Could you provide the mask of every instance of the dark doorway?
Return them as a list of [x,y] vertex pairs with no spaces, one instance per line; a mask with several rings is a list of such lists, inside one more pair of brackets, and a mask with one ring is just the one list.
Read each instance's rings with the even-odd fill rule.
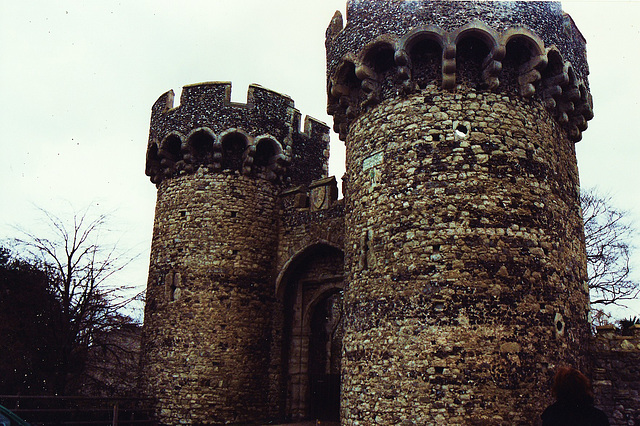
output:
[[314,419],[338,421],[339,417],[340,391],[340,362],[343,330],[342,326],[343,254],[340,249],[321,243],[306,248],[296,255],[283,275],[282,301],[283,305],[282,342],[284,418],[290,421],[300,421]]
[[339,420],[340,393],[340,368],[342,341],[342,292],[335,292],[325,297],[317,303],[311,317],[310,325],[309,354],[309,379],[310,401],[309,405],[311,417],[315,419],[333,421]]

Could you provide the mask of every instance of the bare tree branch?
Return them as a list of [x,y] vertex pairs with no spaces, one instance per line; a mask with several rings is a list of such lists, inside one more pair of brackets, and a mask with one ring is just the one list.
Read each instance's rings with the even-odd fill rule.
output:
[[60,301],[63,329],[57,330],[63,350],[61,365],[63,379],[58,387],[60,392],[67,392],[78,363],[85,359],[90,346],[96,341],[97,333],[103,333],[132,321],[118,312],[139,295],[126,295],[134,286],[122,284],[113,285],[112,282],[115,275],[131,262],[133,258],[120,253],[116,244],[110,244],[104,232],[108,218],[104,213],[93,218],[88,208],[82,212],[76,212],[67,220],[39,208],[52,235],[41,236],[27,230],[18,228],[22,236],[14,241],[26,250],[39,264],[44,265],[50,279],[53,292]]
[[610,197],[598,195],[595,189],[581,191],[581,203],[584,221],[585,239],[587,259],[588,284],[590,291],[592,307],[597,310],[607,306],[614,305],[623,306],[625,302],[640,297],[640,285],[630,277],[630,257],[632,248],[630,244],[633,236],[634,230],[627,218],[626,212],[616,209],[612,205]]

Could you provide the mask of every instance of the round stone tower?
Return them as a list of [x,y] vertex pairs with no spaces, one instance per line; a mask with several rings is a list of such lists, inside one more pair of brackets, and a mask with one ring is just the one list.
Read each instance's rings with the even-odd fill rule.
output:
[[[326,153],[313,151],[313,147],[327,146],[328,130],[322,123],[306,120],[304,133],[299,132],[300,115],[290,98],[257,86],[250,86],[246,105],[230,102],[231,83],[206,83],[184,87],[179,106],[173,109],[173,92],[164,93],[153,106],[145,172],[158,187],[146,304],[142,356],[143,386],[147,393],[157,399],[157,416],[162,424],[190,423],[195,424],[241,423],[263,421],[278,414],[270,384],[278,361],[272,359],[273,268],[277,242],[278,198],[282,185],[293,185],[326,176]],[[315,154],[303,160],[303,148]]]
[[337,12],[327,31],[328,112],[334,117],[334,128],[346,144],[345,280],[341,410],[342,424],[532,424],[549,401],[549,387],[554,368],[563,363],[585,368],[584,352],[589,334],[585,250],[579,198],[579,181],[574,147],[592,114],[592,103],[588,88],[585,40],[558,2],[360,1],[348,1],[346,26]]

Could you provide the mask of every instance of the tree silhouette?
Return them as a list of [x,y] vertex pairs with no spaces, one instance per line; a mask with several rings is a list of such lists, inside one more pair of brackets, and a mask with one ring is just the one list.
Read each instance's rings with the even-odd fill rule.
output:
[[55,379],[55,366],[59,358],[59,347],[52,333],[58,326],[60,306],[50,290],[47,274],[37,265],[15,258],[8,248],[0,246],[0,336],[2,336],[2,348],[0,352],[0,394],[45,394],[50,392]]
[[590,292],[592,308],[599,309],[611,305],[623,305],[627,301],[637,298],[640,294],[640,285],[630,277],[630,259],[631,247],[630,243],[634,230],[627,218],[626,212],[614,208],[609,197],[598,195],[594,189],[582,191],[580,196],[584,222],[588,277],[588,284]]
[[58,304],[58,319],[51,335],[58,342],[59,354],[55,367],[55,381],[52,385],[53,392],[60,395],[77,393],[83,382],[90,348],[101,341],[95,337],[132,321],[118,312],[123,307],[138,296],[130,297],[124,296],[133,286],[119,285],[110,285],[109,279],[131,261],[119,253],[116,244],[106,243],[107,215],[101,214],[94,218],[89,218],[89,210],[73,214],[68,221],[41,209],[44,222],[49,226],[49,232],[44,235],[20,229],[21,237],[15,240],[18,247],[24,249],[47,276],[49,289]]

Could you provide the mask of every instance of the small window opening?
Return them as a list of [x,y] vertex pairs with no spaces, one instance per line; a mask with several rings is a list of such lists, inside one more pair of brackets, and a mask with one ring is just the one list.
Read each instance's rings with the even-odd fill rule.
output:
[[461,124],[460,124],[456,127],[456,131],[465,135],[466,135],[468,131],[467,127]]
[[175,301],[176,299],[176,291],[177,287],[175,284],[171,284],[170,289],[169,301]]
[[438,374],[443,374],[444,372],[444,367],[440,366],[439,367],[435,367],[435,373]]
[[469,127],[467,123],[460,123],[454,122],[454,130],[455,138],[458,140],[467,138],[469,134]]
[[367,232],[366,231],[362,239],[362,246],[361,261],[362,269],[364,270],[368,269],[369,265],[368,266],[369,244],[369,233]]
[[433,141],[440,141],[440,134],[433,134],[432,137]]
[[233,218],[237,217],[237,212],[235,211],[231,211],[230,213],[230,217]]
[[554,320],[554,326],[555,324],[557,334],[560,335],[564,334],[565,323],[564,322],[562,314],[558,313],[556,313]]

